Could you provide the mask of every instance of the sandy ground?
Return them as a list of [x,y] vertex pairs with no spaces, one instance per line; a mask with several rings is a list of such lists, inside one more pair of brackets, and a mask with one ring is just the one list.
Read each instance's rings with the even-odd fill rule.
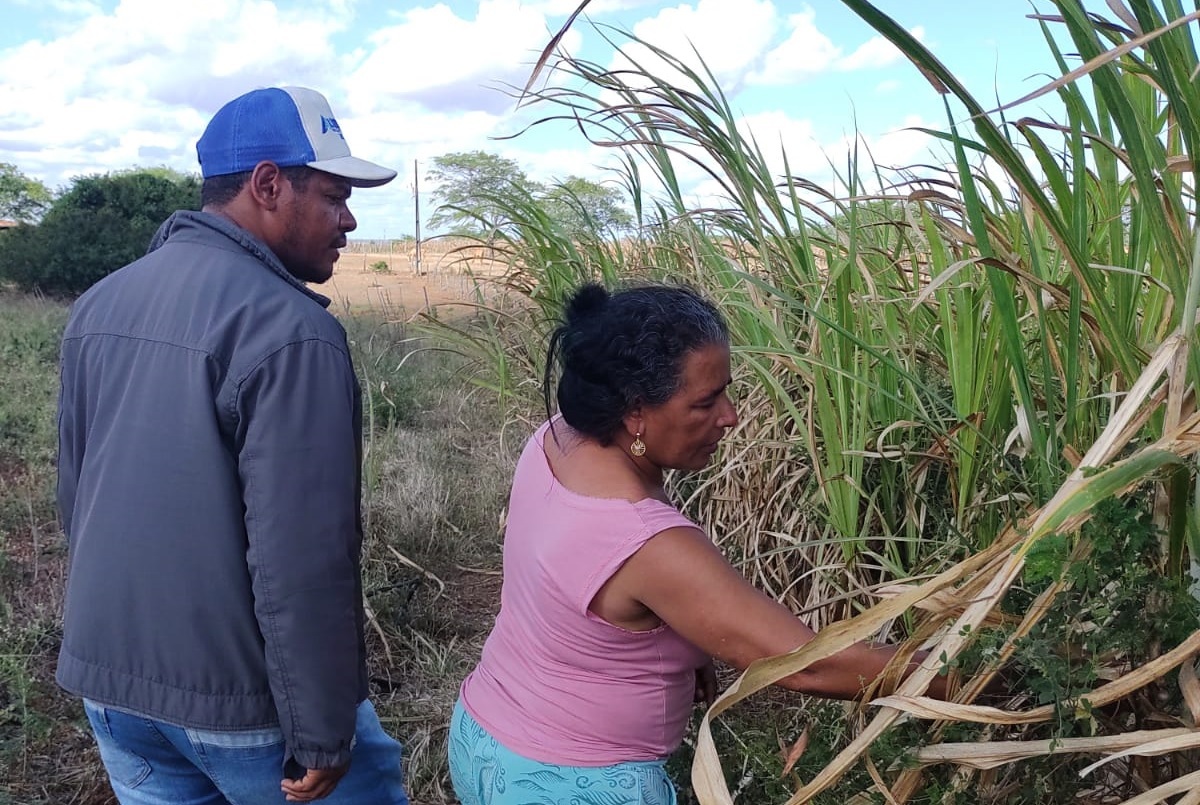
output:
[[[429,306],[445,306],[473,299],[475,280],[466,273],[464,265],[443,252],[427,252],[423,255],[420,275],[415,269],[411,254],[401,251],[385,254],[346,251],[342,254],[330,281],[313,289],[333,299],[332,309],[335,313],[377,311],[395,318],[410,318]],[[473,260],[470,265],[471,272],[482,275],[497,275],[502,266],[483,260]],[[388,264],[386,270],[379,266],[380,262]]]

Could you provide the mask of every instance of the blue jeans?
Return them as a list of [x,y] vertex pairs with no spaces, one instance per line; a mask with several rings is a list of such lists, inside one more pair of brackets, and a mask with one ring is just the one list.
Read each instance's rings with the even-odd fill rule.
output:
[[[84,705],[115,795],[123,805],[255,805],[287,802],[280,788],[284,756],[284,741],[280,728],[243,731],[212,731],[183,728],[84,700]],[[322,803],[329,805],[409,805],[403,785],[400,744],[385,733],[369,700],[359,705],[350,770]]]
[[488,733],[465,709],[460,700],[454,707],[448,741],[449,766],[452,785],[462,805],[677,805],[677,795],[665,771],[665,761],[632,761],[597,767],[566,766],[528,759],[509,750]]

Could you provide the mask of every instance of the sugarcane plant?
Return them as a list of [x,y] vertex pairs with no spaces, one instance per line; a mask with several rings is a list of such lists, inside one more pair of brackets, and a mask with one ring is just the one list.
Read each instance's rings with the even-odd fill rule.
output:
[[[945,102],[947,126],[928,132],[943,151],[942,163],[888,173],[855,146],[824,186],[792,173],[785,148],[763,149],[741,124],[700,54],[672,54],[620,31],[597,28],[621,55],[620,67],[605,67],[560,51],[555,36],[520,97],[547,111],[537,125],[564,120],[593,144],[616,151],[639,224],[633,234],[567,232],[518,189],[491,200],[486,227],[511,269],[482,299],[474,326],[432,321],[436,331],[479,359],[476,379],[505,396],[515,419],[536,417],[544,369],[539,350],[568,290],[580,281],[673,280],[694,284],[719,303],[729,319],[741,420],[709,472],[671,479],[676,497],[751,578],[821,630],[809,645],[749,667],[709,710],[700,726],[691,778],[701,803],[733,801],[712,724],[738,702],[858,640],[906,636],[899,663],[923,645],[931,658],[893,690],[872,690],[860,712],[860,729],[820,768],[806,769],[788,803],[808,802],[833,791],[838,801],[995,801],[1046,802],[1047,791],[1088,801],[1200,803],[1200,689],[1194,661],[1200,646],[1200,499],[1194,454],[1200,446],[1196,309],[1200,299],[1200,243],[1195,194],[1200,122],[1195,25],[1200,16],[1174,0],[1110,0],[1104,17],[1075,0],[1055,0],[1053,14],[1032,15],[1062,75],[1026,97],[989,110],[918,40],[867,0],[842,1],[900,50]],[[679,173],[685,163],[717,189],[702,207],[689,202]],[[881,766],[870,750],[902,733],[912,746]],[[955,677],[952,701],[935,702],[923,694],[937,673]],[[1045,95],[1058,98],[1059,116],[1013,116]],[[846,771],[865,766],[870,784],[847,791]]]

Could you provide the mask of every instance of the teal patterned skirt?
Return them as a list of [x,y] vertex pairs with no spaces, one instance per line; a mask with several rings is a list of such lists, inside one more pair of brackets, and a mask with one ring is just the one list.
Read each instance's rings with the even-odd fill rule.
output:
[[455,705],[448,742],[450,774],[454,789],[462,805],[676,805],[676,793],[664,770],[665,761],[627,762],[601,767],[566,766],[540,762],[523,757],[506,749],[466,712],[460,701]]

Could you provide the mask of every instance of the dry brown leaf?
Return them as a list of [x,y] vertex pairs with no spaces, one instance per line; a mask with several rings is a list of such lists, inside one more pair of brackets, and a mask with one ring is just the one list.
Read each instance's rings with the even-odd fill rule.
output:
[[1159,739],[1175,737],[1195,737],[1197,732],[1186,728],[1143,731],[1110,736],[1083,738],[1062,738],[1049,740],[946,743],[923,747],[915,753],[915,759],[923,765],[950,763],[977,769],[987,769],[1034,757],[1085,752],[1103,752],[1122,751],[1134,746],[1151,743]]
[[1200,805],[1200,785],[1197,788],[1180,798],[1174,805]]
[[869,775],[874,783],[877,791],[884,797],[885,802],[889,805],[900,805],[900,803],[891,791],[882,777],[872,759],[868,755],[865,760],[865,765]]
[[[945,613],[960,613],[968,603],[955,590],[944,590],[933,594],[915,604],[915,608],[927,611]],[[872,593],[883,598],[890,598],[912,589],[915,585],[907,584],[889,584],[875,588]],[[996,627],[1018,620],[1001,612],[991,611],[985,617],[982,625]]]
[[[1151,756],[1200,747],[1200,730],[1189,730],[1183,734],[1160,736],[1141,744],[1134,745],[1100,760],[1086,767],[1079,772],[1080,776],[1084,776],[1107,763],[1120,758],[1133,755],[1144,756]],[[1134,733],[1128,733],[1119,737],[1126,737]]]
[[1195,789],[1200,787],[1200,770],[1183,776],[1145,792],[1119,804],[1122,805],[1152,805],[1165,801],[1168,797],[1185,792],[1191,792]]
[[[870,704],[908,713],[919,718],[1011,725],[1037,723],[1054,717],[1055,705],[1048,705],[1023,711],[1013,711],[977,705],[968,705],[946,702],[922,696],[910,696],[899,693],[874,700]],[[1080,697],[1094,707],[1102,707],[1125,697],[1148,684],[1159,679],[1200,650],[1200,629],[1176,648],[1111,682],[1107,683]]]
[[795,764],[807,749],[809,742],[809,728],[807,724],[801,734],[784,756],[784,765],[781,773],[781,777],[790,773]]
[[[964,722],[1009,725],[1030,724],[1029,711],[1010,711],[988,706],[959,704],[926,697],[917,697],[897,695],[891,695],[872,700],[870,705],[891,708],[921,718],[931,720],[948,720]],[[1036,721],[1045,720],[1038,717]]]
[[1182,664],[1179,674],[1179,683],[1183,699],[1191,718],[1191,726],[1200,726],[1200,682],[1197,678],[1196,663],[1195,660]]

